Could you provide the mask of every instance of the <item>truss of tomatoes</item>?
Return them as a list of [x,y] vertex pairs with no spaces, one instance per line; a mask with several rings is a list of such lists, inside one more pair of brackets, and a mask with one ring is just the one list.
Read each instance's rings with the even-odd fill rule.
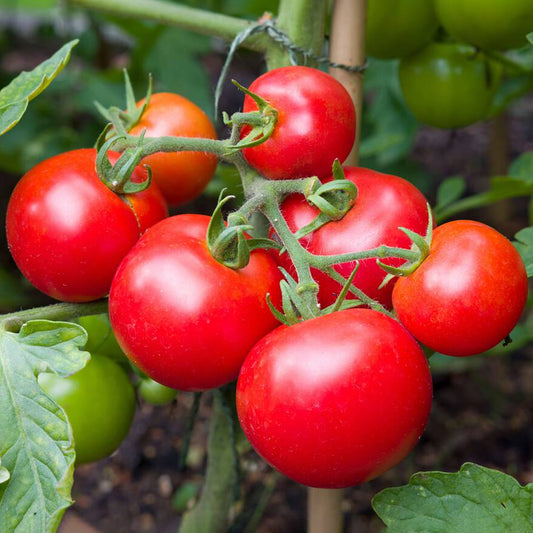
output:
[[[87,211],[62,193],[79,180],[81,191],[99,190],[92,205],[102,207],[107,194],[94,182],[94,151],[81,151],[51,159],[27,174],[13,193],[8,212],[7,231],[10,248],[23,273],[40,289],[56,298],[79,302],[109,293],[109,318],[118,343],[129,359],[154,381],[175,390],[200,391],[220,387],[237,379],[237,412],[242,427],[251,444],[266,461],[297,482],[316,487],[343,487],[365,482],[397,464],[413,449],[423,433],[431,408],[432,384],[429,366],[420,344],[448,355],[465,356],[483,352],[505,339],[521,317],[528,291],[526,269],[513,244],[494,229],[475,221],[454,221],[435,228],[428,256],[414,271],[383,286],[385,274],[374,258],[362,261],[352,283],[390,310],[385,312],[360,307],[327,314],[289,326],[280,324],[267,305],[267,294],[274,307],[281,308],[280,265],[291,271],[291,259],[270,250],[254,249],[246,267],[234,270],[216,261],[210,253],[206,237],[210,216],[187,213],[166,218],[163,208],[140,210],[150,214],[150,225],[131,213],[142,195],[125,202],[111,193],[110,201],[132,227],[132,237],[114,253],[114,218],[82,226]],[[253,83],[254,91],[275,106],[280,120],[267,142],[245,150],[244,157],[268,179],[295,179],[316,173],[325,181],[332,179],[325,170],[336,159],[345,159],[355,135],[356,117],[350,98],[341,85],[327,74],[305,67],[286,67],[268,72]],[[400,227],[421,234],[430,226],[426,199],[412,184],[401,178],[362,168],[346,167],[345,174],[359,189],[353,208],[341,220],[328,223],[299,241],[310,253],[327,255],[368,250],[382,244],[407,250],[412,244]],[[286,197],[280,210],[294,233],[318,214],[300,195]],[[320,139],[333,138],[340,142],[317,144],[316,128],[302,129],[296,147],[288,142],[298,124],[290,113],[298,113],[306,109],[305,120],[321,124]],[[341,285],[314,271],[320,285],[319,302],[323,308],[336,299]],[[94,290],[90,258],[94,255],[106,271]],[[337,264],[337,272],[346,277],[356,264]],[[404,260],[384,260],[390,266],[401,267]],[[78,177],[91,170],[91,179]]]

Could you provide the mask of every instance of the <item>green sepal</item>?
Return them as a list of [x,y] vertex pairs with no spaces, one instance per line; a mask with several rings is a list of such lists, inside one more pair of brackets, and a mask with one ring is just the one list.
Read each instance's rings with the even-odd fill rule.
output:
[[144,102],[142,106],[137,107],[136,100],[129,76],[127,70],[123,69],[126,100],[126,111],[114,106],[106,108],[97,101],[94,104],[99,112],[107,121],[111,123],[114,129],[122,135],[132,129],[140,120],[149,104],[153,89],[152,76],[149,74],[148,85]]
[[250,259],[250,249],[244,232],[253,230],[253,226],[248,223],[240,213],[232,213],[229,218],[230,224],[226,225],[222,213],[222,207],[235,196],[229,196],[223,197],[224,189],[219,196],[219,200],[209,223],[206,237],[208,248],[213,258],[220,263],[232,269],[240,269],[245,267],[248,263]]
[[[346,300],[346,297],[349,291],[356,273],[358,270],[361,263],[357,262],[355,267],[350,274],[343,286],[341,291],[337,297],[333,305],[329,306],[324,314],[328,314],[340,310],[343,304]],[[361,305],[360,301],[358,305]]]
[[[144,167],[147,171],[147,178],[141,182],[132,182],[131,177],[135,169],[139,164],[143,157],[143,149],[142,145],[144,138],[144,130],[139,137],[135,147],[125,149],[113,166],[108,157],[107,153],[115,142],[125,137],[121,136],[116,136],[102,143],[98,150],[96,162],[96,166],[97,172],[102,182],[111,190],[117,194],[134,194],[147,189],[150,185],[152,176],[151,170],[146,164]],[[103,137],[103,132],[99,138],[98,143],[100,143]]]

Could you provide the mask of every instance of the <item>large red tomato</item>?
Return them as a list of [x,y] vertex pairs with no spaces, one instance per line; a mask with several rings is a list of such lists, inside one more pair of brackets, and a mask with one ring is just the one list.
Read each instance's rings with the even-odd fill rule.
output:
[[429,256],[416,271],[407,277],[398,279],[393,291],[393,305],[399,319],[418,340],[433,350],[449,355],[464,356],[480,353],[489,349],[505,339],[518,321],[524,308],[528,291],[527,275],[522,259],[510,241],[493,228],[475,221],[461,220],[444,224],[435,230]]
[[[122,197],[112,192],[98,178],[95,167],[96,153],[95,149],[81,149],[63,153],[41,162],[24,175],[15,188],[8,204],[6,220],[7,239],[10,251],[18,267],[30,282],[41,291],[57,300],[77,302],[94,300],[107,295],[115,272],[120,262],[147,227],[167,216],[167,206],[157,186],[153,184],[144,191]],[[145,171],[138,166],[131,179],[142,182],[146,177]],[[109,157],[113,163],[118,158],[118,154],[110,152]]]
[[[277,122],[271,137],[260,145],[242,150],[243,154],[248,163],[266,177],[272,179],[300,178],[317,175],[323,178],[331,173],[334,160],[344,161],[350,152],[355,138],[356,126],[355,108],[349,94],[340,82],[331,76],[317,69],[301,66],[288,66],[271,70],[259,77],[250,85],[249,90],[260,96],[271,104],[278,112]],[[255,101],[247,95],[244,101],[244,113],[258,110]],[[248,132],[249,128],[243,128],[243,135]]]
[[[427,201],[423,195],[414,185],[402,178],[359,167],[346,167],[345,176],[357,186],[358,194],[354,205],[341,221],[332,221],[299,241],[312,253],[319,255],[329,255],[368,250],[383,244],[396,247],[410,248],[410,240],[398,227],[404,227],[423,235],[428,226],[428,214]],[[381,289],[379,287],[387,273],[377,265],[375,258],[361,261],[353,283],[370,297],[379,301],[388,308],[391,304],[391,294],[394,280]],[[318,213],[318,209],[308,204],[302,195],[291,195],[284,202],[280,208],[291,230],[296,231],[313,220]],[[325,274],[313,268],[313,276],[320,286],[319,299],[322,307],[332,304],[341,289],[341,285]],[[353,270],[355,262],[338,264],[335,269],[346,278]],[[288,254],[283,254],[278,258],[282,266],[290,272],[295,272]],[[390,265],[399,266],[404,261],[396,259],[384,261]]]
[[237,407],[240,423],[251,444],[266,461],[293,480],[309,486],[331,488],[355,485],[376,477],[402,460],[416,444],[425,427],[431,407],[432,385],[428,364],[421,349],[412,336],[396,320],[372,310],[359,308],[342,311],[305,321],[289,327],[281,325],[256,344],[242,366],[237,385]]
[[278,324],[267,305],[266,296],[268,292],[275,303],[280,304],[280,275],[274,260],[263,250],[252,251],[249,265],[239,270],[233,270],[219,263],[211,256],[206,243],[206,231],[210,219],[206,216],[188,214],[171,217],[150,228],[122,262],[113,282],[110,294],[109,308],[111,323],[119,343],[126,354],[138,367],[154,380],[169,387],[182,390],[203,390],[218,387],[236,378],[243,360],[253,344]]
[[[153,178],[160,188],[168,204],[172,206],[177,206],[192,200],[200,195],[213,176],[217,165],[217,157],[212,153],[184,151],[167,153],[159,152],[146,157],[141,162],[151,168]],[[140,135],[144,129],[147,137],[176,136],[183,137],[195,137],[213,139],[217,138],[215,128],[204,111],[191,101],[182,96],[172,93],[156,93],[151,95],[150,101],[139,122],[128,132],[133,135]],[[144,103],[144,99],[137,103],[139,107]]]

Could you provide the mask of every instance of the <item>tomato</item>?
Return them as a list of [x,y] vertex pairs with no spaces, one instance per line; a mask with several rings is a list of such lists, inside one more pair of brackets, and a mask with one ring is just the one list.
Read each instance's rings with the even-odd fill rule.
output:
[[[331,221],[300,241],[309,252],[319,255],[329,255],[369,250],[382,244],[410,249],[411,241],[398,227],[404,227],[424,235],[428,224],[428,212],[427,201],[424,196],[414,185],[402,178],[359,167],[345,167],[345,177],[357,185],[358,193],[354,206],[340,221]],[[391,306],[392,281],[383,288],[379,287],[387,273],[373,259],[361,260],[353,283],[370,297],[379,301],[387,307]],[[294,232],[312,221],[320,211],[307,203],[302,195],[290,195],[280,207],[290,229]],[[341,289],[341,285],[322,272],[313,268],[312,273],[319,286],[319,302],[323,308],[334,302]],[[356,265],[352,262],[335,265],[335,269],[347,279]],[[296,274],[288,254],[282,254],[278,260],[282,266],[292,274]],[[384,262],[394,266],[399,266],[404,262],[400,259],[391,259]]]
[[527,44],[526,35],[533,30],[533,7],[530,0],[492,0],[488,2],[481,0],[435,0],[435,8],[441,23],[452,36],[486,50],[503,50],[521,47]]
[[242,429],[256,451],[271,465],[295,481],[312,487],[337,488],[360,484],[379,475],[401,461],[417,443],[427,421],[431,407],[432,385],[428,364],[421,349],[412,336],[396,320],[372,310],[357,308],[338,312],[302,322],[290,327],[280,326],[256,344],[242,366],[237,385],[237,410]]
[[109,310],[112,327],[119,343],[132,362],[155,381],[172,388],[190,391],[203,390],[218,387],[235,379],[245,356],[255,342],[278,324],[267,305],[266,296],[270,292],[273,302],[280,303],[279,285],[280,275],[275,262],[266,251],[260,250],[252,251],[249,265],[239,270],[233,270],[219,263],[210,255],[206,242],[206,233],[210,216],[186,214],[171,217],[150,228],[125,258],[117,272],[110,291]]
[[[58,300],[76,302],[95,300],[107,295],[115,271],[122,259],[148,226],[167,216],[167,207],[157,187],[153,184],[145,191],[122,198],[106,187],[97,176],[95,168],[96,151],[92,149],[80,149],[59,154],[40,163],[25,174],[16,186],[9,201],[6,218],[7,239],[10,251],[19,269],[37,289]],[[145,180],[144,169],[135,169],[133,180]],[[111,153],[109,158],[115,161],[119,154]]]
[[[188,202],[199,196],[213,176],[217,165],[217,157],[212,153],[184,151],[169,153],[159,152],[146,157],[141,162],[151,168],[153,178],[161,190],[169,206],[177,206]],[[147,137],[176,136],[216,139],[216,130],[205,112],[191,101],[180,95],[166,92],[152,94],[149,103],[140,120],[128,133],[135,135],[140,135],[144,129]],[[145,102],[144,98],[136,105],[140,106]]]
[[405,102],[418,120],[428,125],[441,128],[461,128],[486,118],[492,101],[501,79],[501,66],[490,61],[471,46],[448,42],[439,43],[434,42],[416,53],[400,60],[399,79]]
[[64,409],[72,429],[77,464],[81,464],[96,461],[108,456],[117,449],[128,433],[134,416],[136,404],[134,389],[129,377],[117,363],[102,355],[94,355],[85,367],[74,375],[64,378],[52,374],[44,373],[40,374],[38,379],[42,389]]
[[109,318],[107,314],[100,314],[80,317],[76,320],[86,331],[88,335],[88,339],[84,349],[92,353],[97,353],[105,355],[120,362],[126,361],[125,356],[116,339],[110,324]]
[[175,389],[167,387],[149,378],[143,378],[140,382],[138,388],[140,396],[147,402],[159,406],[166,405],[172,402],[176,398],[178,391]]
[[439,24],[432,1],[424,0],[368,0],[366,15],[366,52],[372,56],[384,59],[400,58],[412,54],[429,43],[434,36]]
[[447,223],[436,228],[429,255],[417,270],[409,276],[398,280],[393,291],[393,305],[399,319],[418,340],[435,351],[454,356],[468,356],[488,350],[506,338],[518,321],[524,308],[528,290],[527,275],[522,259],[510,241],[494,229],[477,221],[460,220]]
[[[267,100],[278,112],[277,122],[273,132],[269,139],[260,145],[244,149],[242,152],[247,162],[264,176],[271,179],[299,178],[317,175],[323,178],[331,173],[334,160],[344,161],[350,152],[355,138],[356,124],[355,108],[349,94],[340,82],[331,76],[317,69],[301,66],[288,66],[271,70],[259,77],[250,85],[249,90]],[[243,112],[257,111],[257,106],[253,99],[247,95],[244,100]],[[242,135],[246,134],[250,129],[245,127],[242,131]]]

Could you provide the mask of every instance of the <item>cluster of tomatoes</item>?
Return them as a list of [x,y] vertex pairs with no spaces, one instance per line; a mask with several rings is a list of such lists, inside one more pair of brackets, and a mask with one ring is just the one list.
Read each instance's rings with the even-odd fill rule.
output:
[[[435,351],[462,356],[482,352],[506,338],[520,317],[528,291],[524,264],[512,244],[494,229],[473,221],[455,221],[435,228],[427,258],[404,277],[387,281],[383,267],[404,267],[405,259],[386,257],[340,262],[333,268],[346,279],[357,266],[352,283],[374,301],[377,306],[346,306],[332,313],[320,312],[335,302],[343,286],[313,267],[312,274],[319,287],[314,318],[283,326],[268,306],[282,307],[281,268],[295,275],[291,256],[277,250],[253,249],[247,265],[235,270],[215,260],[208,246],[207,231],[211,216],[184,214],[167,217],[165,198],[176,203],[182,181],[199,180],[201,172],[191,172],[167,188],[159,177],[181,169],[180,157],[205,158],[206,174],[213,173],[212,155],[204,153],[154,154],[150,162],[154,182],[142,193],[118,196],[103,185],[95,172],[95,151],[86,149],[55,156],[27,172],[15,189],[8,208],[7,232],[10,249],[21,270],[35,286],[58,300],[83,302],[109,295],[109,317],[119,345],[134,365],[155,381],[174,390],[199,391],[220,387],[236,380],[237,410],[242,429],[257,452],[281,472],[305,485],[343,488],[375,477],[405,457],[420,439],[431,409],[432,384],[429,366],[419,341]],[[276,110],[277,121],[270,137],[263,143],[243,149],[243,156],[258,180],[295,180],[315,175],[327,184],[334,160],[345,160],[355,139],[356,117],[352,99],[338,81],[317,69],[294,66],[272,70],[257,79],[249,88]],[[346,167],[343,174],[358,188],[354,204],[341,220],[333,220],[299,239],[304,250],[315,255],[336,255],[387,247],[408,251],[414,244],[408,232],[424,235],[433,224],[424,196],[411,183],[399,177],[357,167]],[[281,237],[285,228],[294,234],[320,213],[301,193],[283,197],[279,207],[282,217],[270,220],[274,236]],[[171,96],[155,94],[137,128],[147,128],[147,135],[166,135],[185,130],[150,123],[151,106],[163,100],[170,106]],[[257,101],[247,94],[243,110],[257,110]],[[169,108],[158,120],[169,123],[173,115]],[[192,135],[211,135],[205,129]]]
[[465,126],[487,118],[496,93],[501,84],[503,72],[502,63],[494,59],[494,53],[527,46],[526,34],[533,31],[533,9],[529,0],[496,0],[489,2],[477,0],[402,0],[392,3],[385,0],[368,0],[366,51],[373,57],[386,59],[399,58],[399,81],[406,103],[418,120],[426,124],[442,128],[456,128]]

